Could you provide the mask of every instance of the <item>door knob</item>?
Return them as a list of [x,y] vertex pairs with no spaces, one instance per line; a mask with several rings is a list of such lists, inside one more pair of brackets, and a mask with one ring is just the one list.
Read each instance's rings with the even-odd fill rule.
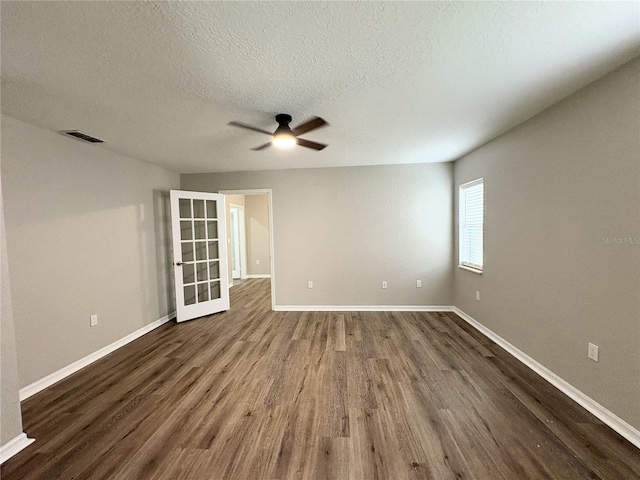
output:
[[175,262],[175,264],[173,265],[179,266],[183,265],[183,262]]

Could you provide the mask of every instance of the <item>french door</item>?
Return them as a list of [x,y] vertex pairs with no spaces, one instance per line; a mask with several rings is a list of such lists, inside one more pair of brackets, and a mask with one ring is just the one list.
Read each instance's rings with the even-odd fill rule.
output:
[[225,207],[224,195],[210,193],[170,190],[172,236],[173,240],[173,262],[176,294],[176,315],[179,322],[223,311],[229,309],[229,299]]

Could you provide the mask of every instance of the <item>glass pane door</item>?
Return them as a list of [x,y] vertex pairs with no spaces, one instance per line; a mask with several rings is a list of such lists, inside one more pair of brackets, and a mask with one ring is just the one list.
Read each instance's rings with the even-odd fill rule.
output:
[[177,321],[183,321],[229,309],[227,273],[224,196],[216,194],[172,190],[171,194],[172,222],[174,253],[174,270],[175,276]]

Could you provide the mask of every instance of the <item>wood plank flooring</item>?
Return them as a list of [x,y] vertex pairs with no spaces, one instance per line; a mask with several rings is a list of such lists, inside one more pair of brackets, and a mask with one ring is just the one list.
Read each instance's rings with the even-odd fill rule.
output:
[[231,289],[232,308],[228,312],[181,324],[168,323],[22,403],[25,430],[36,442],[1,466],[2,480],[25,479],[226,479],[249,480],[324,479],[338,480],[473,479],[640,479],[640,451],[453,314],[404,312],[271,312],[269,280],[250,280]]

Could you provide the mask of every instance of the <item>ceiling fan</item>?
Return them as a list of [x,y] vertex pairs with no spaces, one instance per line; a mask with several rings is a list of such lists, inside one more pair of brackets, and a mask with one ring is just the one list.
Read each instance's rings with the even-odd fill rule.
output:
[[252,149],[256,151],[262,150],[273,145],[280,148],[289,148],[298,145],[319,151],[325,148],[327,145],[299,138],[299,136],[321,127],[329,125],[325,120],[319,117],[314,117],[300,125],[292,129],[289,124],[292,120],[291,116],[287,114],[279,114],[274,117],[279,126],[273,133],[256,127],[235,121],[229,122],[229,125],[262,133],[272,136],[272,141]]

